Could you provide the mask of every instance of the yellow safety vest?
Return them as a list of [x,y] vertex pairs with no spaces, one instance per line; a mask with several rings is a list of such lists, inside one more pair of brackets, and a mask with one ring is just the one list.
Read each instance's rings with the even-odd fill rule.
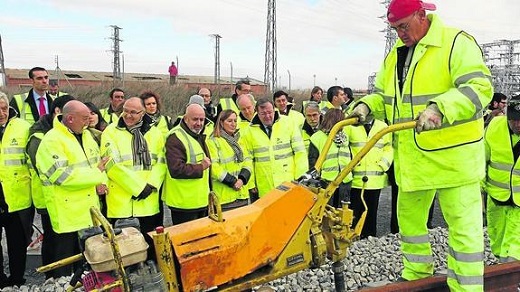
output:
[[103,119],[109,124],[115,122],[117,123],[118,119],[119,121],[119,116],[115,113],[114,112],[110,113],[108,112],[109,108],[109,107],[101,109],[100,108],[100,112]]
[[[243,137],[252,158],[256,184],[261,197],[277,186],[284,182],[297,179],[308,170],[308,161],[307,156],[301,135],[301,129],[296,127],[286,116],[282,116],[276,113],[271,135],[270,138],[264,133],[258,117],[255,117],[248,130]],[[278,115],[278,120],[275,119]]]
[[26,159],[25,149],[28,139],[30,124],[22,119],[18,118],[12,118],[7,125],[2,139],[0,142],[0,163],[1,167],[0,174],[0,179],[5,199],[10,213],[28,208],[32,205],[31,195],[31,185],[29,169]]
[[[377,142],[360,162],[353,170],[353,176],[352,187],[359,188],[363,187],[362,177],[367,176],[368,180],[366,184],[366,189],[382,189],[388,185],[388,178],[386,172],[391,166],[393,160],[392,135],[385,135]],[[363,126],[350,126],[345,128],[350,141],[350,148],[354,158],[366,144],[366,142],[378,132],[388,126],[387,124],[379,120],[375,120],[368,136],[365,129]]]
[[[237,178],[243,168],[247,169],[252,174],[252,160],[241,138],[239,140],[239,144],[243,150],[244,160],[241,162],[237,162],[235,153],[227,141],[223,138],[219,137],[214,137],[213,135],[207,140],[207,144],[212,160],[212,166],[211,174],[213,190],[219,198],[221,204],[229,203],[239,199],[249,199],[249,194],[247,184],[238,191],[235,190],[222,182],[226,176],[228,174]],[[251,175],[248,182],[254,179]]]
[[520,160],[514,161],[510,134],[506,116],[497,116],[490,121],[485,134],[485,139],[487,163],[487,176],[485,185],[488,195],[498,201],[505,202],[512,198],[515,205],[520,206]]
[[93,226],[89,210],[92,206],[99,208],[99,200],[96,190],[96,186],[107,181],[106,173],[100,171],[97,166],[100,160],[100,154],[99,147],[89,131],[85,130],[81,135],[82,146],[74,135],[61,122],[61,114],[53,120],[53,128],[45,134],[41,142],[36,155],[36,166],[42,180],[45,203],[50,217],[53,230],[58,233],[67,233]]
[[[166,176],[163,192],[163,200],[165,201],[166,205],[182,209],[196,209],[204,207],[208,205],[208,196],[210,191],[209,182],[209,168],[203,171],[203,176],[200,178],[192,178],[188,179],[172,178],[168,173]],[[178,139],[182,142],[186,150],[186,164],[200,164],[206,155],[199,142],[192,137],[179,125],[170,130],[170,135],[175,134]]]
[[[106,128],[101,137],[101,150],[102,156],[110,156],[112,159],[106,164],[106,171],[109,179],[108,184],[109,191],[106,198],[107,208],[107,217],[112,218],[117,218],[140,217],[151,216],[159,213],[159,195],[158,191],[163,183],[166,171],[164,147],[165,144],[163,135],[159,129],[153,126],[144,134],[151,157],[151,169],[144,169],[143,165],[134,165],[132,143],[133,139],[133,135],[124,128],[119,128],[116,123],[112,123]],[[145,187],[147,183],[153,186],[157,189],[149,196],[143,200],[135,200],[131,197],[137,197]]]
[[219,103],[222,109],[222,111],[229,109],[233,110],[237,115],[237,121],[239,121],[242,119],[239,117],[240,111],[232,97],[222,97],[219,99]]
[[[339,148],[336,143],[332,143],[330,148],[322,165],[321,170],[320,177],[330,182],[334,180],[342,170],[344,168],[350,163],[351,159],[351,154],[349,146],[349,141],[347,141]],[[321,153],[329,135],[323,132],[324,131],[319,130],[311,136],[310,141],[316,148]],[[344,184],[352,181],[352,173],[349,173],[343,180]]]

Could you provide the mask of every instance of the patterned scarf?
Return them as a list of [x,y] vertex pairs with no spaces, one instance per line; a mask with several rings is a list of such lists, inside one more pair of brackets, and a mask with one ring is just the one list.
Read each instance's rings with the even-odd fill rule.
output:
[[133,152],[132,150],[133,156],[133,166],[143,165],[144,170],[151,170],[151,157],[146,140],[145,140],[143,135],[140,131],[141,126],[144,124],[142,120],[135,125],[131,127],[127,127],[127,130],[133,135],[132,146]]
[[234,152],[236,160],[236,162],[240,162],[239,163],[244,161],[243,152],[240,146],[237,142],[240,136],[238,132],[237,132],[232,136],[227,133],[228,132],[222,131],[221,132],[221,137],[230,145]]
[[346,135],[343,130],[340,130],[335,136],[333,142],[339,147],[340,147],[345,143],[349,140],[348,139]]

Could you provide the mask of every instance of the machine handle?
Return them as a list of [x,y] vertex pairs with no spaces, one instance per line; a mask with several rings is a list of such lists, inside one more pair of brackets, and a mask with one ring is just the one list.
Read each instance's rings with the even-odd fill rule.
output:
[[334,138],[337,133],[338,132],[343,129],[343,127],[350,125],[354,125],[358,123],[358,118],[350,118],[341,121],[335,124],[328,135],[328,139],[327,139],[323,148],[321,151],[319,156],[316,162],[314,167],[318,173],[321,173],[321,169],[324,162],[332,144]]

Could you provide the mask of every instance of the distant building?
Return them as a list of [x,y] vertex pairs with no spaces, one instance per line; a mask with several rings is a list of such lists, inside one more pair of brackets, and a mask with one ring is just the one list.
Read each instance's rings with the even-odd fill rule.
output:
[[[60,76],[59,82],[61,87],[70,85],[74,87],[79,86],[100,86],[101,84],[114,82],[112,72],[74,71],[62,70]],[[217,86],[214,82],[214,76],[204,76],[178,75],[176,82],[178,87],[195,91],[202,86],[211,89],[215,97],[217,90]],[[123,80],[125,84],[152,83],[160,83],[169,84],[169,74],[131,73],[123,73]],[[6,86],[11,87],[27,88],[28,89],[32,87],[32,83],[28,76],[29,69],[12,69],[6,68]],[[234,91],[235,83],[242,78],[233,78],[233,79],[222,77],[220,80],[220,89],[221,95],[231,95]],[[259,96],[265,94],[267,86],[261,81],[247,77],[251,83],[252,94]],[[54,72],[49,69],[49,73],[53,79],[57,79],[57,76],[52,76]]]

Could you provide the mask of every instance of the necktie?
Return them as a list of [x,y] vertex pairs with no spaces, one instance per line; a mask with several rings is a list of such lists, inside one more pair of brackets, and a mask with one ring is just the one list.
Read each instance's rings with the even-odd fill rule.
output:
[[39,116],[41,117],[46,114],[45,103],[45,98],[41,97],[39,99]]

